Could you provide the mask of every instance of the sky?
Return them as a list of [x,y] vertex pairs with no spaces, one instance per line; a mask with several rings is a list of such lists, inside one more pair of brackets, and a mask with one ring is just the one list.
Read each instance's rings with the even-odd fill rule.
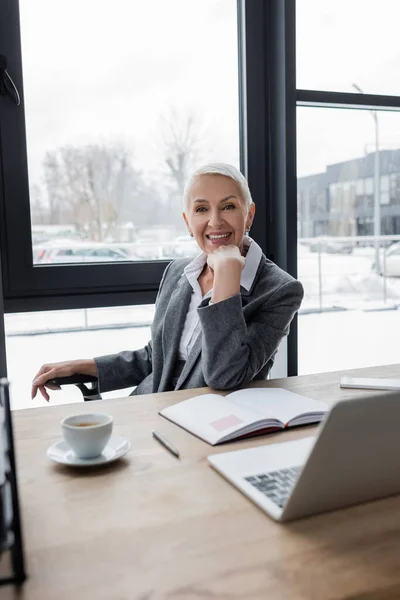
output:
[[158,170],[162,162],[160,120],[176,109],[183,119],[194,114],[204,153],[203,161],[224,160],[237,164],[239,155],[238,126],[237,27],[236,0],[116,0],[112,2],[100,0],[20,0],[23,67],[30,178],[36,180],[44,153],[62,145],[123,141],[134,151],[138,166],[147,171]]
[[[352,86],[354,82],[366,93],[390,95],[400,95],[400,43],[399,39],[400,4],[398,0],[318,0],[297,0],[296,26],[297,46],[297,60],[296,71],[298,88],[350,92],[356,92]],[[299,176],[325,171],[326,165],[362,156],[375,149],[375,127],[372,115],[367,110],[351,110],[312,108],[298,108],[297,152]],[[400,148],[400,112],[378,112],[380,147],[388,149]]]
[[[30,181],[40,183],[42,161],[45,152],[64,145],[123,141],[133,150],[138,166],[149,174],[162,171],[161,120],[175,108],[183,119],[192,113],[197,120],[202,149],[201,162],[216,160],[238,164],[239,149],[238,110],[237,27],[236,0],[108,0],[20,0],[23,63]],[[366,93],[400,94],[400,47],[398,29],[400,18],[400,0],[297,0],[297,87],[352,92],[352,83],[357,83]],[[297,138],[298,176],[321,172],[330,164],[362,156],[376,147],[373,116],[367,111],[308,108],[299,108]],[[379,113],[380,148],[400,147],[400,114],[396,112]]]

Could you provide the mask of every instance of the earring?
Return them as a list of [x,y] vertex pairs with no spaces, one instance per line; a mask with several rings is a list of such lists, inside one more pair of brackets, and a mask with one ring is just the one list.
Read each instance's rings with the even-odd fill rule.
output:
[[190,231],[189,232],[190,237],[193,237],[193,233],[194,232]]

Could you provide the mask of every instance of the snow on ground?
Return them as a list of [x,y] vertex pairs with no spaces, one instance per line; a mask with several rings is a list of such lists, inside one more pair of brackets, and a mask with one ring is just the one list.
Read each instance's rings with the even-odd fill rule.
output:
[[[321,254],[321,279],[318,272],[318,254],[299,247],[299,278],[305,287],[305,295],[299,320],[299,373],[303,374],[400,362],[399,326],[400,310],[370,311],[374,308],[395,308],[400,305],[400,279],[384,279],[371,272],[374,248],[357,248],[352,255]],[[136,306],[82,310],[16,314],[6,315],[8,375],[12,385],[12,401],[14,409],[45,405],[45,400],[30,400],[30,387],[32,378],[43,363],[102,355],[141,347],[148,341],[154,312],[154,306]],[[69,403],[83,400],[79,390],[73,386],[65,386],[63,390],[52,394],[52,403]],[[104,397],[116,397],[130,392],[110,392]],[[329,307],[343,307],[350,310],[331,312]],[[326,312],[314,312],[321,305]],[[319,284],[322,280],[322,296]],[[20,335],[29,332],[36,335]],[[47,333],[55,330],[59,333]]]
[[[142,347],[149,341],[150,327],[133,327],[129,328],[57,333],[26,336],[12,336],[6,337],[6,344],[8,377],[12,385],[11,394],[13,408],[25,408],[47,405],[46,401],[39,396],[32,402],[31,397],[31,381],[42,364],[78,358],[85,358],[115,353],[127,349],[136,349]],[[80,401],[82,400],[81,392],[74,386],[66,386],[60,391],[51,392],[52,403],[57,404]],[[104,395],[104,397],[116,397],[126,395],[130,392],[115,391]]]
[[298,261],[298,277],[304,286],[305,296],[302,307],[304,309],[338,306],[349,308],[355,308],[370,302],[379,302],[400,303],[400,279],[390,278],[385,279],[373,272],[372,267],[374,252],[374,248],[356,248],[353,253],[349,255],[331,254],[321,253],[319,262],[317,253],[312,253],[300,246]]
[[[351,311],[304,314],[299,317],[299,374],[311,373],[395,363],[400,363],[399,327],[400,321],[400,311],[394,310],[371,312],[353,310]],[[30,398],[30,387],[32,379],[42,363],[81,357],[89,357],[142,347],[149,340],[150,327],[131,327],[133,328],[60,333],[29,336],[13,336],[7,338],[8,375],[12,385],[12,408],[24,408],[47,405],[44,400],[37,399],[33,401]],[[64,403],[82,401],[81,394],[75,386],[65,386],[62,391],[52,393],[52,403]],[[116,397],[128,394],[130,390],[107,393],[103,397]]]
[[359,310],[322,313],[301,315],[298,320],[299,342],[298,346],[299,374],[305,374],[366,367],[386,364],[399,363],[399,378],[400,376],[400,346],[399,342],[400,310],[393,310],[370,312]]

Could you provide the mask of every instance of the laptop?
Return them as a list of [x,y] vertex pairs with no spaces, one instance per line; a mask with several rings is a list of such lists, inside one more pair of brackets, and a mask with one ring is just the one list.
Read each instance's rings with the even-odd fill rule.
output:
[[339,401],[332,408],[314,436],[298,440],[265,445],[253,448],[217,454],[207,457],[210,465],[271,517],[278,521],[284,522],[373,500],[400,493],[400,393],[371,395],[362,398]]

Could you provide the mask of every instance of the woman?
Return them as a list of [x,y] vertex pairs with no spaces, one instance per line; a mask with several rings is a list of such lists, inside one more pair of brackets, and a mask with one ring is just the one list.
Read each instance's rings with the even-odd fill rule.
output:
[[207,386],[223,391],[245,385],[254,380],[266,379],[272,366],[279,343],[289,332],[289,325],[301,303],[303,292],[301,284],[265,257],[257,243],[247,236],[254,218],[255,208],[246,179],[234,166],[216,163],[201,168],[194,172],[187,184],[184,194],[184,219],[190,235],[194,237],[203,253],[194,259],[177,259],[170,263],[164,272],[157,297],[154,321],[151,330],[151,341],[143,349],[84,360],[77,360],[45,365],[41,367],[33,382],[32,397],[40,390],[45,399],[50,399],[45,388],[56,389],[46,383],[48,379],[80,373],[98,376],[100,392],[137,385],[134,394],[141,394]]

